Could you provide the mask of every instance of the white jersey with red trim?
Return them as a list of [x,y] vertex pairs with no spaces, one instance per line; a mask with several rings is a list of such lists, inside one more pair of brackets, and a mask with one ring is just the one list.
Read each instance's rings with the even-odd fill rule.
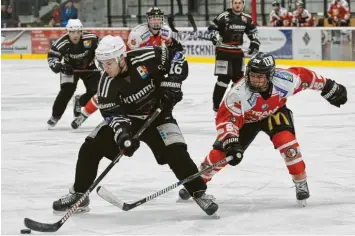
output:
[[233,136],[239,136],[239,130],[243,125],[245,123],[257,122],[264,119],[277,112],[278,109],[285,105],[288,97],[294,95],[307,88],[320,91],[324,88],[327,79],[319,75],[312,71],[302,67],[294,67],[287,69],[276,69],[272,81],[272,96],[265,101],[260,94],[252,92],[246,84],[246,79],[244,78],[235,84],[233,88],[231,88],[218,111],[216,119],[216,127],[219,135],[219,139],[223,141],[226,137]]
[[129,35],[127,42],[128,50],[130,50],[142,47],[149,46],[159,46],[163,44],[170,44],[172,35],[172,31],[168,25],[164,24],[157,36],[156,34],[154,36],[149,28],[147,23],[136,26],[137,27],[133,28]]

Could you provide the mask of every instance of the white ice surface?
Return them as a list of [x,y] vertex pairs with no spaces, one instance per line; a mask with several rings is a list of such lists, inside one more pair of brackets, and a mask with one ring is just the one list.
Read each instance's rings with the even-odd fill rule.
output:
[[[307,168],[309,188],[311,195],[306,208],[299,208],[295,199],[295,190],[284,162],[265,134],[260,133],[245,154],[243,162],[238,167],[227,167],[217,175],[209,185],[209,192],[218,199],[220,220],[210,219],[192,202],[184,204],[176,203],[177,190],[172,191],[129,212],[124,212],[102,200],[94,191],[91,195],[91,213],[72,216],[56,234],[325,234],[355,234],[355,98],[355,69],[313,68],[318,72],[347,86],[349,99],[347,104],[340,109],[332,106],[315,91],[306,91],[289,99],[289,108],[293,109],[298,138]],[[78,151],[87,134],[101,121],[98,113],[90,117],[80,130],[72,131],[70,125],[72,118],[72,102],[54,130],[47,130],[46,120],[50,117],[52,104],[59,89],[59,77],[50,71],[45,61],[2,61],[1,81],[2,85],[2,148],[1,152],[2,198],[1,234],[19,234],[25,217],[44,222],[50,223],[58,221],[61,216],[52,215],[52,202],[66,193],[73,182]],[[175,114],[189,147],[189,152],[197,165],[209,151],[216,135],[211,100],[213,88],[216,79],[213,75],[213,65],[190,64],[190,76],[183,86],[184,100],[176,107]],[[123,158],[113,169],[101,183],[125,201],[138,200],[177,181],[168,166],[158,166],[148,147],[143,144],[133,158]],[[106,159],[101,162],[99,174],[109,163]],[[83,92],[83,86],[80,82],[77,92]]]

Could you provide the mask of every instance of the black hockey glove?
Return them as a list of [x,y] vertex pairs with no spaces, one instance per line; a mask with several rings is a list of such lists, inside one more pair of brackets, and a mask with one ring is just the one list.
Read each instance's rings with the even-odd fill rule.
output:
[[339,107],[347,102],[347,92],[346,88],[342,85],[337,83],[333,80],[329,79],[327,79],[326,83],[321,93],[321,96],[326,99],[329,103],[335,106]]
[[140,146],[140,141],[137,139],[132,137],[131,133],[125,132],[124,131],[118,136],[116,141],[120,149],[123,153],[125,155],[131,157],[134,153]]
[[165,110],[172,110],[175,105],[182,100],[183,96],[183,94],[181,90],[181,85],[182,85],[181,81],[167,77],[166,80],[162,81],[160,85],[161,89],[161,103]]
[[259,43],[252,41],[251,40],[248,52],[248,55],[252,55],[256,54],[259,50]]
[[216,45],[220,39],[220,37],[218,31],[212,31],[209,36],[213,45]]
[[71,65],[67,64],[62,64],[61,67],[60,72],[66,75],[73,75],[74,71],[73,72],[73,67]]
[[234,158],[230,161],[229,162],[230,165],[234,166],[238,165],[241,161],[243,157],[243,153],[244,151],[242,147],[238,141],[238,138],[236,137],[228,137],[228,138],[224,140],[223,145],[224,150],[226,155],[226,157],[231,156]]
[[168,47],[170,50],[172,55],[173,55],[177,54],[175,53],[180,51],[182,52],[184,50],[182,44],[180,42],[173,38],[171,38],[171,42],[168,46]]
[[58,61],[54,64],[55,65],[50,67],[54,73],[59,73],[60,72],[62,67],[62,63]]
[[132,137],[131,130],[131,122],[129,118],[123,116],[120,116],[116,117],[106,117],[105,119],[106,121],[112,129],[114,133],[114,139],[122,153],[127,156],[131,157],[138,148],[139,148],[140,144],[139,140],[135,138]]

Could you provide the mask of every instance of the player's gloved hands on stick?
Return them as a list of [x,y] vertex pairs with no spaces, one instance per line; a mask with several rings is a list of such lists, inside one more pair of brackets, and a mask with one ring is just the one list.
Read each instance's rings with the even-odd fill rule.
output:
[[248,55],[252,55],[257,53],[259,50],[259,44],[255,42],[251,41],[250,44],[248,52]]
[[74,71],[72,66],[68,64],[61,64],[61,67],[60,72],[66,75],[73,75],[74,73]]
[[137,139],[132,137],[132,136],[130,133],[126,132],[123,131],[120,135],[118,135],[116,142],[124,155],[131,157],[134,153],[140,146],[140,141]]
[[161,85],[161,103],[164,109],[167,110],[171,110],[177,103],[181,101],[183,97],[183,92],[182,94],[181,87],[182,83],[179,81],[172,79],[168,80],[166,80],[161,82],[160,87]]
[[327,79],[326,83],[321,93],[321,96],[326,99],[329,103],[335,106],[339,107],[347,102],[347,92],[346,88],[342,85],[337,83],[333,80],[329,79]]
[[230,161],[229,162],[230,165],[234,166],[238,165],[241,161],[243,157],[243,152],[244,152],[243,148],[239,142],[238,139],[238,137],[229,137],[225,139],[223,143],[223,147],[225,152],[226,157],[231,156],[234,158]]

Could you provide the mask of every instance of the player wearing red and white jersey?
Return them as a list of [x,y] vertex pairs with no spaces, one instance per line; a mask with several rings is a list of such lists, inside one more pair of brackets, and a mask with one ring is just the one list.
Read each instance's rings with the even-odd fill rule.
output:
[[156,7],[153,7],[148,10],[146,14],[147,18],[147,23],[139,25],[132,29],[128,38],[127,45],[129,50],[142,47],[149,46],[159,46],[163,44],[168,45],[172,42],[172,31],[168,25],[164,23],[164,14],[162,10]]
[[292,14],[285,9],[286,8],[280,7],[280,3],[276,0],[277,1],[273,1],[272,4],[273,9],[270,14],[269,19],[270,17],[270,22],[272,26],[280,27],[281,26],[287,26],[285,27],[291,26],[293,17]]
[[314,22],[314,19],[307,9],[304,8],[304,3],[301,1],[297,1],[296,4],[297,9],[293,12],[293,25],[295,26],[304,27],[308,27],[313,26]]
[[[164,24],[164,12],[157,7],[152,7],[146,12],[147,22],[143,24],[139,25],[132,29],[129,35],[127,43],[127,51],[132,50],[143,47],[150,46],[158,46],[165,45],[169,47],[174,48],[178,51],[183,51],[182,45],[173,38],[172,37],[172,31],[168,25]],[[97,94],[91,98],[91,99],[86,105],[79,116],[72,122],[72,128],[76,129],[93,113],[98,109]]]
[[[212,149],[201,164],[201,170],[223,159],[228,155],[234,158],[228,163],[234,166],[239,164],[242,160],[244,152],[252,142],[260,131],[265,132],[270,138],[274,146],[280,153],[284,159],[289,172],[296,186],[296,197],[305,207],[305,201],[309,196],[305,166],[299,144],[295,135],[295,129],[293,123],[292,111],[286,107],[287,98],[296,94],[305,89],[309,89],[321,91],[321,96],[333,105],[339,107],[347,102],[347,92],[344,86],[322,76],[311,70],[301,67],[294,67],[287,69],[275,69],[275,62],[272,55],[264,53],[259,53],[251,58],[246,68],[246,73],[245,77],[235,84],[231,89],[227,95],[218,111],[216,119],[216,126],[218,133],[218,137]],[[207,183],[213,176],[225,166],[221,166],[202,176]],[[185,189],[181,189],[179,194],[182,199],[186,199]]]
[[350,13],[348,5],[346,1],[334,0],[333,2],[329,4],[328,11],[329,19],[328,17],[328,22],[329,24],[333,24],[333,23],[337,26],[349,26],[350,22]]

